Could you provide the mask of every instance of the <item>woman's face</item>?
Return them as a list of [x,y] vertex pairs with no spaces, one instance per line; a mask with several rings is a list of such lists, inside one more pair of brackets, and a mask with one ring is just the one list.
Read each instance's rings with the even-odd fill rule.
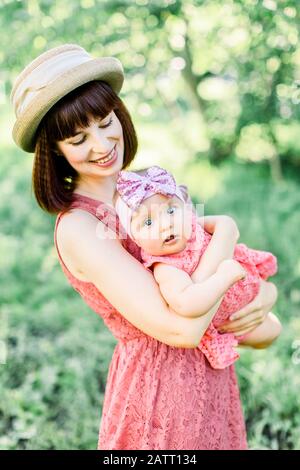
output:
[[124,149],[123,130],[121,124],[113,110],[105,118],[101,119],[92,118],[87,128],[78,128],[75,135],[57,142],[58,149],[64,156],[72,167],[76,170],[80,177],[86,177],[107,176],[115,174],[122,169],[124,153]]

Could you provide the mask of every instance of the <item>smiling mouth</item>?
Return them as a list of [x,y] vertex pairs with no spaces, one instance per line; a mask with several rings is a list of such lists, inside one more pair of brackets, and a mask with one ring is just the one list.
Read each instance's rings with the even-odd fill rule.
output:
[[100,158],[96,160],[92,160],[89,162],[94,163],[105,163],[114,158],[115,154],[114,150],[115,150],[116,145],[115,145],[108,155],[105,157]]

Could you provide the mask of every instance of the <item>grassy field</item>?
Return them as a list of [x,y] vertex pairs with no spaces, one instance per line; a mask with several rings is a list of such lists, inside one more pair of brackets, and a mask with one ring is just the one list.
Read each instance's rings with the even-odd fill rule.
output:
[[[83,302],[78,295],[68,284],[59,266],[53,244],[54,218],[42,213],[38,208],[31,193],[30,186],[32,158],[24,156],[9,141],[1,143],[0,202],[0,284],[1,323],[0,338],[7,351],[5,363],[0,365],[0,449],[95,449],[107,371],[115,341],[102,322]],[[237,367],[251,448],[286,449],[300,449],[300,314],[300,255],[299,232],[300,182],[294,172],[286,170],[285,181],[276,185],[270,180],[268,167],[228,161],[223,167],[212,168],[207,161],[185,161],[183,165],[173,165],[168,155],[168,168],[175,171],[177,179],[188,184],[195,202],[205,202],[205,214],[230,214],[237,220],[241,235],[240,241],[254,248],[269,250],[277,255],[279,262],[279,274],[274,278],[279,290],[279,298],[275,310],[285,327],[280,338],[270,349],[259,351],[243,350]],[[152,129],[142,131],[144,142]],[[174,153],[179,152],[174,142]],[[141,154],[138,165],[144,161]]]

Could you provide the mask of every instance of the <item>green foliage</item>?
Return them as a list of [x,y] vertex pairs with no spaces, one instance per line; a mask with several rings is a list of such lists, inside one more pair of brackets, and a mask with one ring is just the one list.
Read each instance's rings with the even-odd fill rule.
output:
[[[53,2],[49,0],[1,0],[0,5],[0,105],[6,101],[14,78],[23,66],[42,51],[66,42],[77,42],[95,55],[116,55],[124,64],[126,79],[122,94],[136,124],[141,146],[134,167],[162,164],[174,172],[178,181],[188,184],[195,202],[205,203],[205,214],[231,214],[238,222],[242,241],[254,248],[273,251],[279,259],[279,274],[274,278],[280,293],[275,309],[284,326],[283,334],[271,348],[261,351],[244,350],[237,367],[251,448],[300,449],[299,387],[300,347],[300,307],[299,188],[299,72],[300,52],[298,39],[299,3],[295,0],[269,1],[253,0],[183,0],[81,0]],[[10,135],[12,114],[2,105],[0,120],[1,133],[0,212],[0,360],[4,344],[7,354],[5,365],[0,363],[0,449],[95,449],[107,372],[115,341],[99,319],[69,286],[58,264],[53,244],[54,219],[39,211],[30,189],[32,158],[13,147]],[[275,184],[271,177],[268,163],[252,164],[266,160],[271,163],[273,177],[279,174],[277,156],[283,164],[281,182]],[[213,166],[211,162],[222,162],[221,166]]]
[[[44,50],[68,42],[78,42],[95,56],[110,55],[118,57],[124,65],[126,80],[122,93],[128,95],[131,108],[142,118],[151,122],[155,119],[171,121],[181,129],[185,128],[184,114],[187,109],[194,109],[201,120],[195,118],[193,125],[201,135],[205,132],[207,144],[204,149],[200,144],[196,151],[207,156],[216,164],[237,152],[239,158],[246,160],[268,160],[273,169],[273,177],[279,180],[282,176],[280,156],[299,168],[299,153],[294,139],[290,136],[288,144],[282,148],[276,124],[286,125],[291,123],[299,129],[299,65],[300,61],[299,32],[300,9],[298,0],[243,0],[205,0],[201,1],[189,0],[81,0],[52,2],[48,0],[3,0],[0,4],[0,64],[2,63],[0,79],[0,93],[8,95],[15,77],[22,67]],[[248,140],[255,142],[255,149],[249,153]],[[254,139],[259,131],[259,140]]]

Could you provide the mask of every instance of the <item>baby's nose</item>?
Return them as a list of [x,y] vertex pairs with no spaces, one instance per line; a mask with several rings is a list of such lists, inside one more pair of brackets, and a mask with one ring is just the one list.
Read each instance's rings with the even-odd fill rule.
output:
[[170,230],[172,227],[172,220],[170,216],[169,215],[161,218],[160,222],[160,226],[161,232],[164,232]]

